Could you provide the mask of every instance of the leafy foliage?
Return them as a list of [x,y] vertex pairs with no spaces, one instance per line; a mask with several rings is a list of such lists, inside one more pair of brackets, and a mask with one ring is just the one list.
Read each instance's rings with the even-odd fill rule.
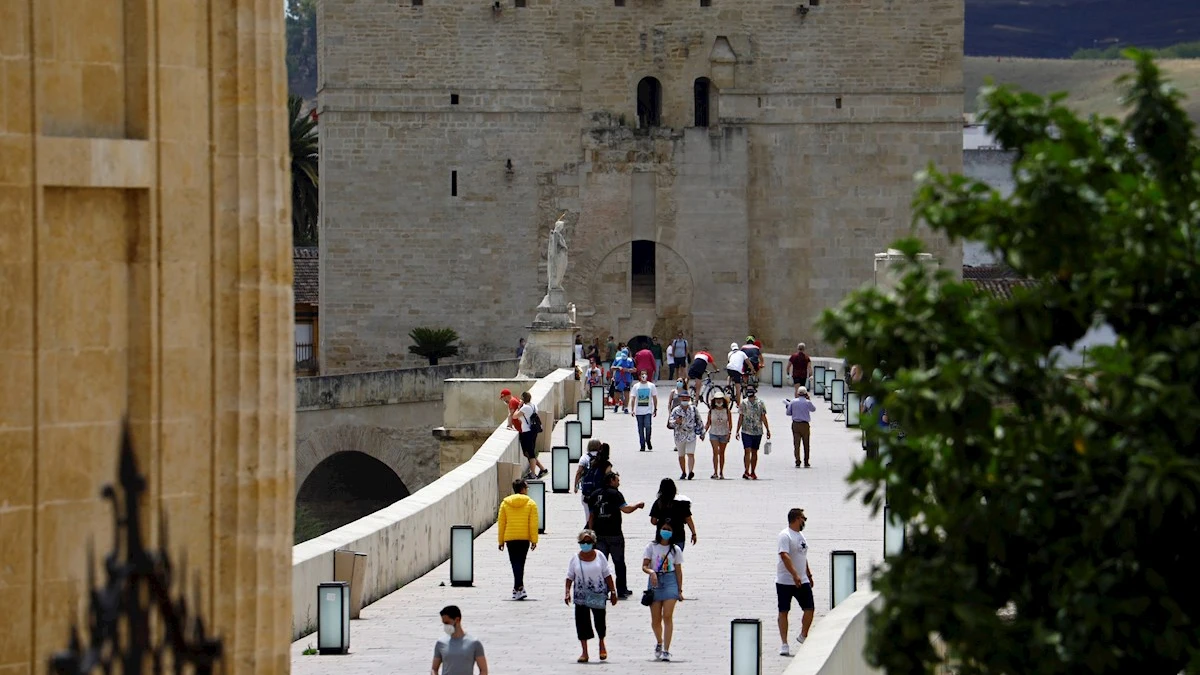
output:
[[316,96],[317,80],[317,55],[316,51],[317,39],[316,0],[288,0],[285,9],[286,53],[286,61],[288,76],[288,91],[310,100]]
[[303,112],[303,100],[297,95],[288,95],[288,107],[291,165],[293,238],[296,246],[315,246],[318,242],[318,194],[319,168],[317,122],[312,116]]
[[[822,318],[822,330],[850,362],[888,371],[856,386],[865,395],[880,396],[889,417],[903,424],[904,437],[866,422],[867,433],[885,444],[884,459],[862,463],[851,475],[865,501],[880,507],[885,484],[892,512],[911,524],[905,551],[877,573],[875,588],[884,595],[884,608],[872,616],[867,657],[891,673],[927,673],[946,662],[958,673],[1174,673],[1200,670],[1200,584],[1198,431],[1200,427],[1200,274],[1197,233],[1200,217],[1200,147],[1174,93],[1146,53],[1130,51],[1137,73],[1124,81],[1132,110],[1125,120],[1077,118],[1056,99],[991,88],[981,117],[1002,144],[1016,153],[1012,197],[959,176],[928,173],[915,201],[915,218],[955,237],[983,241],[1019,273],[1040,281],[1005,300],[974,292],[948,272],[927,272],[916,263],[917,241],[897,245],[910,256],[907,273],[894,294],[862,290]],[[1116,331],[1116,345],[1091,348],[1087,365],[1070,369],[1056,362],[1055,347],[1070,347],[1093,325],[1105,322]],[[945,653],[931,645],[931,634],[940,636]]]
[[415,344],[408,347],[409,352],[425,357],[429,360],[429,365],[438,365],[439,359],[458,355],[459,347],[453,343],[459,340],[459,335],[452,328],[439,328],[417,327],[408,334]]

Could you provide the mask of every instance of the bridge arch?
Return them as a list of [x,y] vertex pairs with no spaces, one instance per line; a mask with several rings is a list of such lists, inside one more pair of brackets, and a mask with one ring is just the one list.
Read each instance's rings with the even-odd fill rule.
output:
[[424,454],[412,451],[410,439],[413,430],[404,430],[357,424],[336,424],[312,430],[297,444],[295,456],[295,496],[299,496],[301,488],[321,463],[339,453],[356,452],[371,457],[391,470],[409,493],[416,491],[427,484],[428,468],[420,466],[420,461],[429,459]]

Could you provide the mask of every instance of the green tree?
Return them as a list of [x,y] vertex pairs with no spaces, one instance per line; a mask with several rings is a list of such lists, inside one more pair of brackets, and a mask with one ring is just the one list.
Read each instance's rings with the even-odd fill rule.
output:
[[289,92],[311,100],[316,96],[317,80],[317,39],[316,0],[287,0],[285,9],[286,58]]
[[414,329],[407,335],[416,343],[408,347],[409,352],[425,357],[431,366],[438,365],[439,359],[457,355],[459,350],[457,345],[451,344],[459,340],[459,335],[451,328],[437,328],[419,327]]
[[[1130,51],[1136,73],[1123,79],[1131,112],[1125,120],[1077,118],[1056,99],[994,88],[986,92],[982,119],[1005,147],[1015,151],[1015,190],[1009,199],[977,181],[929,172],[915,200],[915,219],[954,237],[982,241],[1002,255],[1005,263],[1038,282],[1006,301],[975,292],[948,271],[926,272],[910,257],[908,272],[894,294],[860,290],[822,318],[822,330],[850,362],[888,371],[856,387],[877,398],[905,435],[863,422],[886,446],[881,460],[866,461],[850,474],[865,501],[879,508],[885,484],[892,512],[910,524],[906,549],[875,577],[885,605],[870,621],[867,657],[891,673],[927,673],[946,662],[958,673],[1171,673],[1200,670],[1200,545],[1200,460],[1200,399],[1200,264],[1200,148],[1179,99],[1147,54]],[[1086,365],[1068,368],[1054,356],[1100,322],[1109,324],[1117,335],[1116,345],[1091,348]],[[920,246],[910,239],[899,246],[912,256]],[[945,657],[930,641],[940,635]]]
[[317,121],[303,110],[303,100],[294,94],[288,96],[288,107],[291,166],[293,240],[296,246],[315,246],[318,242],[318,184],[319,178]]

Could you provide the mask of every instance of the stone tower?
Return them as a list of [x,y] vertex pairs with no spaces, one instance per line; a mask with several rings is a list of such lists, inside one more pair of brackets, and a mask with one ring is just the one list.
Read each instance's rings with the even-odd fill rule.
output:
[[[811,326],[822,310],[872,278],[873,255],[910,229],[913,174],[931,163],[948,170],[961,169],[963,0],[790,0],[323,0],[318,14],[320,79],[322,368],[329,373],[403,364],[411,327],[452,326],[463,336],[469,357],[507,356],[525,331],[545,284],[545,231],[566,210],[571,261],[564,286],[585,336],[672,336],[677,328],[716,352],[752,331],[770,349],[789,349],[798,339],[824,350]],[[960,248],[935,239],[931,248],[951,270],[959,266]]]
[[87,629],[83,608],[89,597],[89,570],[104,581],[103,557],[113,549],[113,509],[100,495],[101,486],[116,482],[122,419],[127,417],[138,465],[147,482],[141,505],[143,539],[160,547],[160,514],[169,521],[169,552],[185,582],[189,605],[224,642],[224,673],[287,673],[290,629],[294,388],[285,75],[283,56],[283,3],[246,0],[3,0],[0,65],[4,110],[0,115],[0,538],[0,673],[46,673],[49,655],[68,648],[72,623]]

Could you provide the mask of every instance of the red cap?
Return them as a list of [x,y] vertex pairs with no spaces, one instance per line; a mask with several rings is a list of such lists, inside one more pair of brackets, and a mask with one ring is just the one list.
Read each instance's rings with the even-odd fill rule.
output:
[[500,393],[500,397],[502,398],[505,396],[510,396],[513,394],[512,393],[509,389],[505,388]]

